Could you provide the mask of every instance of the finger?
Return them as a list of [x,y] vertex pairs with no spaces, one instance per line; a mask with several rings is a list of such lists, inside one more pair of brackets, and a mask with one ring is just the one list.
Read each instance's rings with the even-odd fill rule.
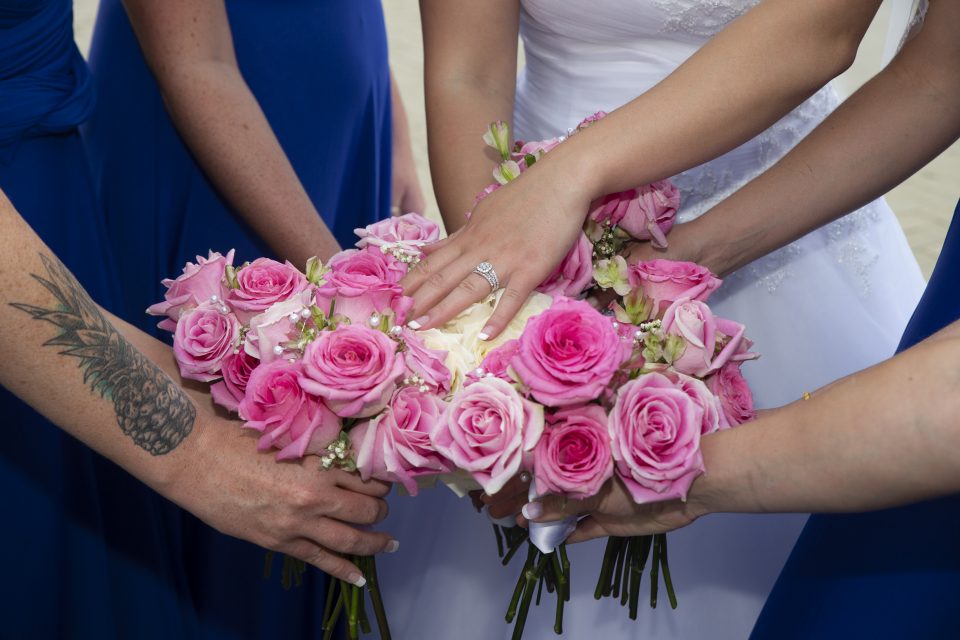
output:
[[521,510],[528,501],[528,497],[526,493],[522,493],[507,497],[502,498],[498,495],[496,500],[487,504],[489,514],[494,518],[498,519],[515,516],[521,513]]
[[401,209],[404,213],[413,212],[420,214],[424,213],[426,209],[426,200],[418,184],[415,183],[413,187],[406,189],[400,202]]
[[399,549],[399,543],[390,535],[384,532],[361,529],[330,518],[324,518],[310,537],[318,544],[328,549],[342,554],[368,556],[383,552],[391,553]]
[[483,340],[496,338],[519,312],[536,285],[527,283],[519,277],[509,283],[501,295],[494,312],[488,320],[479,337]]
[[[418,321],[422,328],[430,328],[442,325],[473,304],[481,301],[489,295],[492,291],[491,287],[485,278],[475,273],[467,273],[465,277],[453,287],[449,294],[430,308],[425,308],[424,314]],[[487,339],[484,335],[480,335],[481,339]]]
[[527,495],[532,478],[531,474],[526,471],[517,474],[513,477],[494,495],[481,494],[480,499],[485,504],[493,504],[506,497],[511,497],[517,495]]
[[362,586],[367,582],[361,571],[351,562],[309,540],[300,539],[278,549],[278,551],[299,559],[338,579],[346,581],[357,586]]
[[603,526],[592,517],[588,516],[580,520],[576,529],[568,538],[565,542],[572,544],[587,541],[595,538],[604,537],[609,535]]
[[371,525],[383,521],[388,514],[389,508],[385,500],[345,490],[338,489],[328,497],[321,509],[320,515],[333,517],[344,522],[362,525]]
[[425,245],[421,249],[424,255],[431,255],[448,244],[458,236],[459,230],[443,238]]
[[415,310],[423,309],[424,296],[420,293],[422,288],[437,290],[446,286],[446,278],[450,264],[459,257],[460,251],[458,243],[454,241],[448,241],[440,248],[428,255],[424,255],[408,272],[400,282],[401,287],[406,295],[413,296],[418,304],[415,304]]
[[585,501],[569,499],[563,496],[549,495],[527,503],[522,510],[523,516],[528,520],[536,522],[547,522],[559,520],[572,516],[576,516],[591,510],[592,505],[597,501],[594,497]]
[[355,473],[350,473],[340,470],[327,470],[323,472],[334,474],[334,485],[346,490],[378,498],[385,497],[389,492],[392,486],[392,484],[373,479],[367,480],[361,479],[359,475]]

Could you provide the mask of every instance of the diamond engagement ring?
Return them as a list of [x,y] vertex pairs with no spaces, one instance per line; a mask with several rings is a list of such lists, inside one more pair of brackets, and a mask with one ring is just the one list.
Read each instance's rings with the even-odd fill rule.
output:
[[491,292],[499,291],[500,285],[499,280],[492,264],[485,261],[478,264],[473,271],[485,279],[491,288]]

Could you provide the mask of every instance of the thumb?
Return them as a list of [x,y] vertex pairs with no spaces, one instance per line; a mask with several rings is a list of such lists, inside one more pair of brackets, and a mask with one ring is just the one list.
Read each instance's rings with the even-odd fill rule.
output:
[[548,522],[562,520],[568,517],[575,516],[591,511],[596,508],[599,499],[595,496],[584,500],[569,499],[565,496],[547,495],[527,503],[522,509],[522,514],[527,520],[535,522]]

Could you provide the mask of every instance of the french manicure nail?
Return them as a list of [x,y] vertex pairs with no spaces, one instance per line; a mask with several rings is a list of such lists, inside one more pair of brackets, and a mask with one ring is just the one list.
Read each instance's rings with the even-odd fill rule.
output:
[[428,322],[429,318],[426,316],[422,316],[414,320],[409,321],[407,324],[408,327],[414,330],[418,330]]
[[347,581],[355,586],[360,587],[364,587],[367,581],[361,574],[357,573],[351,573],[348,578]]
[[389,541],[384,551],[386,553],[395,553],[399,549],[400,543],[399,541],[394,539]]
[[533,520],[539,517],[543,514],[543,505],[538,502],[531,502],[524,505],[521,511],[524,517],[529,520]]
[[492,328],[488,326],[483,328],[483,330],[478,334],[478,338],[483,341],[487,341],[492,333]]

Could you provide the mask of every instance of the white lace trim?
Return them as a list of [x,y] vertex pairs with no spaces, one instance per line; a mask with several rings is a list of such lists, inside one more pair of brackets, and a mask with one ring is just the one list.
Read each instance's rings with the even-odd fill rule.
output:
[[665,14],[664,24],[661,28],[661,32],[682,32],[708,38],[717,34],[731,22],[759,3],[759,0],[651,0],[652,4]]

